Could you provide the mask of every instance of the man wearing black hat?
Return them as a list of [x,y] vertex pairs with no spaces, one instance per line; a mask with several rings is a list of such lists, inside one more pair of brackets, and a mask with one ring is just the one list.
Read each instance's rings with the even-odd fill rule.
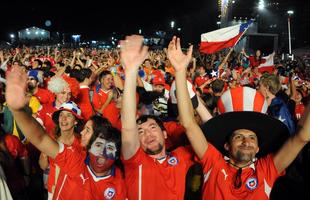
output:
[[[286,139],[289,135],[287,127],[280,121],[260,112],[244,111],[240,109],[236,112],[227,112],[211,119],[201,129],[194,119],[193,110],[187,90],[186,85],[186,68],[191,58],[191,53],[184,54],[181,49],[179,38],[174,37],[170,43],[168,49],[168,57],[176,71],[176,76],[177,98],[183,104],[178,104],[178,107],[182,124],[185,127],[188,138],[194,150],[202,163],[204,176],[203,199],[269,199],[269,195],[275,180],[279,177],[295,158],[299,152],[310,139],[310,117],[306,115],[303,122],[303,128],[293,137]],[[248,94],[252,93],[256,97],[260,98],[261,94],[242,88],[238,88],[240,95]],[[237,108],[242,100],[232,105],[232,107]],[[248,110],[249,104],[243,105],[244,110]],[[231,90],[227,92],[233,94]]]

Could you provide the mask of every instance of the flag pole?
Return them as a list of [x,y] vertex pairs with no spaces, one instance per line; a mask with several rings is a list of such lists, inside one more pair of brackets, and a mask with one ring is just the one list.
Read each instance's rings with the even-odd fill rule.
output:
[[241,35],[237,41],[235,43],[233,47],[234,49],[235,46],[240,40],[249,28],[250,26],[253,22],[253,20],[248,20],[250,21],[251,21],[251,22],[246,29]]

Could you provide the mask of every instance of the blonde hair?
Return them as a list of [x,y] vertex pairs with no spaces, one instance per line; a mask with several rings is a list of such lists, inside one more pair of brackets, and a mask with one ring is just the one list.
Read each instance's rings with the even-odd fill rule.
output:
[[260,79],[260,83],[266,87],[267,87],[271,94],[272,93],[273,95],[277,95],[276,94],[281,88],[280,80],[279,79],[276,75],[272,74],[265,73],[265,75],[264,73]]

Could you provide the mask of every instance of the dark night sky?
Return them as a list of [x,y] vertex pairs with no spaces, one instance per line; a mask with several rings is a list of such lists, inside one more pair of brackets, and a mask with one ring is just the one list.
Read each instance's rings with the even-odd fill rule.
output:
[[[0,6],[0,40],[9,40],[9,33],[17,31],[21,29],[33,26],[46,29],[53,32],[64,32],[69,34],[78,33],[82,35],[82,39],[103,39],[111,36],[114,31],[118,35],[124,35],[133,33],[137,33],[140,28],[144,31],[142,34],[147,35],[158,30],[171,31],[169,21],[176,20],[176,28],[181,26],[180,36],[189,42],[198,42],[200,39],[200,34],[217,28],[216,24],[218,12],[217,0],[151,0],[145,1],[129,0],[125,1],[117,0],[103,0],[99,1],[89,0],[84,1],[48,0],[34,1],[30,0],[26,1],[20,0],[2,0]],[[309,30],[310,15],[304,13],[310,13],[310,8],[309,3],[302,1],[284,0],[277,0],[283,5],[281,9],[293,8],[298,10],[294,20],[304,20],[300,23],[294,23],[293,27],[299,35],[307,40],[303,31]],[[254,3],[259,1],[240,0],[236,0],[236,4],[237,8],[233,10],[233,16],[246,16],[251,17],[253,11]],[[50,20],[53,24],[49,27],[45,26],[45,20]],[[297,24],[303,24],[303,28],[298,27],[294,27]],[[286,22],[284,16],[282,21]]]
[[[1,39],[7,38],[10,33],[27,27],[34,26],[47,29],[46,30],[73,33],[80,33],[85,38],[100,38],[110,36],[112,32],[127,34],[137,32],[141,27],[143,31],[151,30],[155,31],[168,29],[170,20],[176,20],[176,27],[180,27],[186,32],[191,32],[193,21],[198,19],[206,23],[195,27],[202,28],[212,27],[210,25],[215,23],[217,12],[217,5],[216,1],[206,1],[201,0],[191,1],[171,1],[167,0],[145,1],[137,1],[133,0],[125,1],[117,1],[113,0],[107,1],[102,0],[100,1],[87,0],[82,3],[64,1],[40,1],[42,2],[12,0],[1,3],[1,10],[0,15],[1,19]],[[49,27],[45,26],[45,20],[50,20],[53,24]],[[204,20],[200,17],[204,15]]]

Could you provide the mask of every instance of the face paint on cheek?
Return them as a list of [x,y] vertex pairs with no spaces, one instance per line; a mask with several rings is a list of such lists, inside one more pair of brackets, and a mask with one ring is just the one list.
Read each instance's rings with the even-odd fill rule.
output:
[[107,142],[104,150],[104,154],[106,157],[107,158],[112,160],[116,160],[117,158],[117,151],[116,144],[113,142]]
[[97,138],[92,145],[90,151],[89,149],[90,164],[93,170],[98,173],[103,172],[110,169],[111,167],[114,163],[117,157],[117,150],[115,142],[107,141],[106,140],[101,138]]

